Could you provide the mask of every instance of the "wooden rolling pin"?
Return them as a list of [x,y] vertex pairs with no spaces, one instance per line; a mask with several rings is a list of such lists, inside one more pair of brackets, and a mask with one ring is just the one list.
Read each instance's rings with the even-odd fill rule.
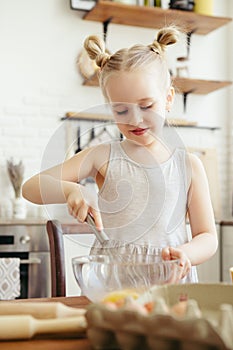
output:
[[0,315],[30,315],[36,318],[42,319],[53,318],[59,318],[77,316],[85,315],[86,311],[84,308],[75,308],[67,306],[60,302],[26,302],[14,303],[6,301],[0,301]]
[[25,339],[29,339],[36,335],[41,334],[47,334],[70,333],[75,333],[79,334],[85,332],[86,328],[86,320],[84,316],[62,318],[56,319],[46,319],[42,320],[36,319],[29,315],[11,315],[9,316],[0,316],[0,340]]

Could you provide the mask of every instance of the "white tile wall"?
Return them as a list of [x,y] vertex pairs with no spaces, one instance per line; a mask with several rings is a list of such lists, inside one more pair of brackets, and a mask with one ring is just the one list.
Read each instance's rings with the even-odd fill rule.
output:
[[233,226],[226,226],[225,225],[221,227],[222,243],[222,280],[225,282],[230,283],[231,279],[229,270],[233,265],[233,253],[232,255],[233,248]]
[[[227,126],[228,130],[227,136],[228,144],[227,150],[228,156],[228,169],[227,171],[228,175],[228,179],[227,183],[228,183],[229,194],[227,198],[227,206],[232,209],[231,210],[231,214],[233,218],[233,180],[232,182],[233,176],[233,118],[232,114],[233,108],[232,89],[228,91],[228,97],[230,101],[230,111],[231,111]],[[233,67],[231,63],[227,66],[229,66],[229,76],[232,81],[233,79]],[[233,58],[233,48],[231,44],[231,47],[230,52],[228,58],[228,62],[232,62]],[[228,34],[228,39],[229,41],[231,37],[232,39],[233,32],[233,28],[232,25]],[[230,13],[233,14],[233,2],[230,2]]]

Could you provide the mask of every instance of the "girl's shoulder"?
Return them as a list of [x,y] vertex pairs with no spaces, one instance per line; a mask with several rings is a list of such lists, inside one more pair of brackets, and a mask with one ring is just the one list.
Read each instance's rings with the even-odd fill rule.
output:
[[195,181],[199,181],[200,178],[204,178],[206,177],[206,173],[205,168],[201,160],[196,154],[192,153],[187,153],[191,173],[192,183],[195,179]]
[[194,170],[199,168],[202,167],[202,163],[200,159],[196,154],[189,152],[187,152],[187,156],[190,163],[190,164]]
[[91,156],[96,169],[100,169],[103,165],[107,163],[109,160],[111,149],[111,144],[109,143],[105,143],[90,147],[88,152]]

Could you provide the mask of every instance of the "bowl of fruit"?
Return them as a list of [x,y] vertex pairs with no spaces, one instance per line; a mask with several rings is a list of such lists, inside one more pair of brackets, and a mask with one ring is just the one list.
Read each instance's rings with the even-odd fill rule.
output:
[[163,285],[177,282],[177,277],[179,274],[179,260],[171,260],[167,261],[163,260],[160,253],[151,255],[145,255],[141,254],[129,255],[125,254],[123,255],[110,253],[103,255],[90,255],[80,256],[72,258],[72,266],[75,278],[82,292],[90,301],[94,302],[109,301],[121,303],[128,295],[135,299],[154,285]]

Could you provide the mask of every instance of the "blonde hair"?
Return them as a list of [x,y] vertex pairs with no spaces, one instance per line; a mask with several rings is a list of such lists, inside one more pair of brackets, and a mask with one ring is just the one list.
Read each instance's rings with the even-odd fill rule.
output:
[[[174,44],[178,41],[179,35],[179,30],[172,26],[159,29],[156,39],[149,45],[135,45],[129,48],[121,49],[110,55],[107,51],[106,53],[105,43],[103,39],[97,36],[91,36],[87,37],[84,43],[84,46],[90,58],[95,61],[97,66],[100,68],[99,73],[99,81],[104,95],[107,98],[105,88],[106,82],[110,75],[115,73],[124,71],[128,72],[139,68],[143,68],[156,60],[160,62],[161,68],[165,68],[168,74],[168,71],[165,56],[165,52],[168,45]],[[165,82],[166,87],[170,82],[170,75],[166,74]]]

